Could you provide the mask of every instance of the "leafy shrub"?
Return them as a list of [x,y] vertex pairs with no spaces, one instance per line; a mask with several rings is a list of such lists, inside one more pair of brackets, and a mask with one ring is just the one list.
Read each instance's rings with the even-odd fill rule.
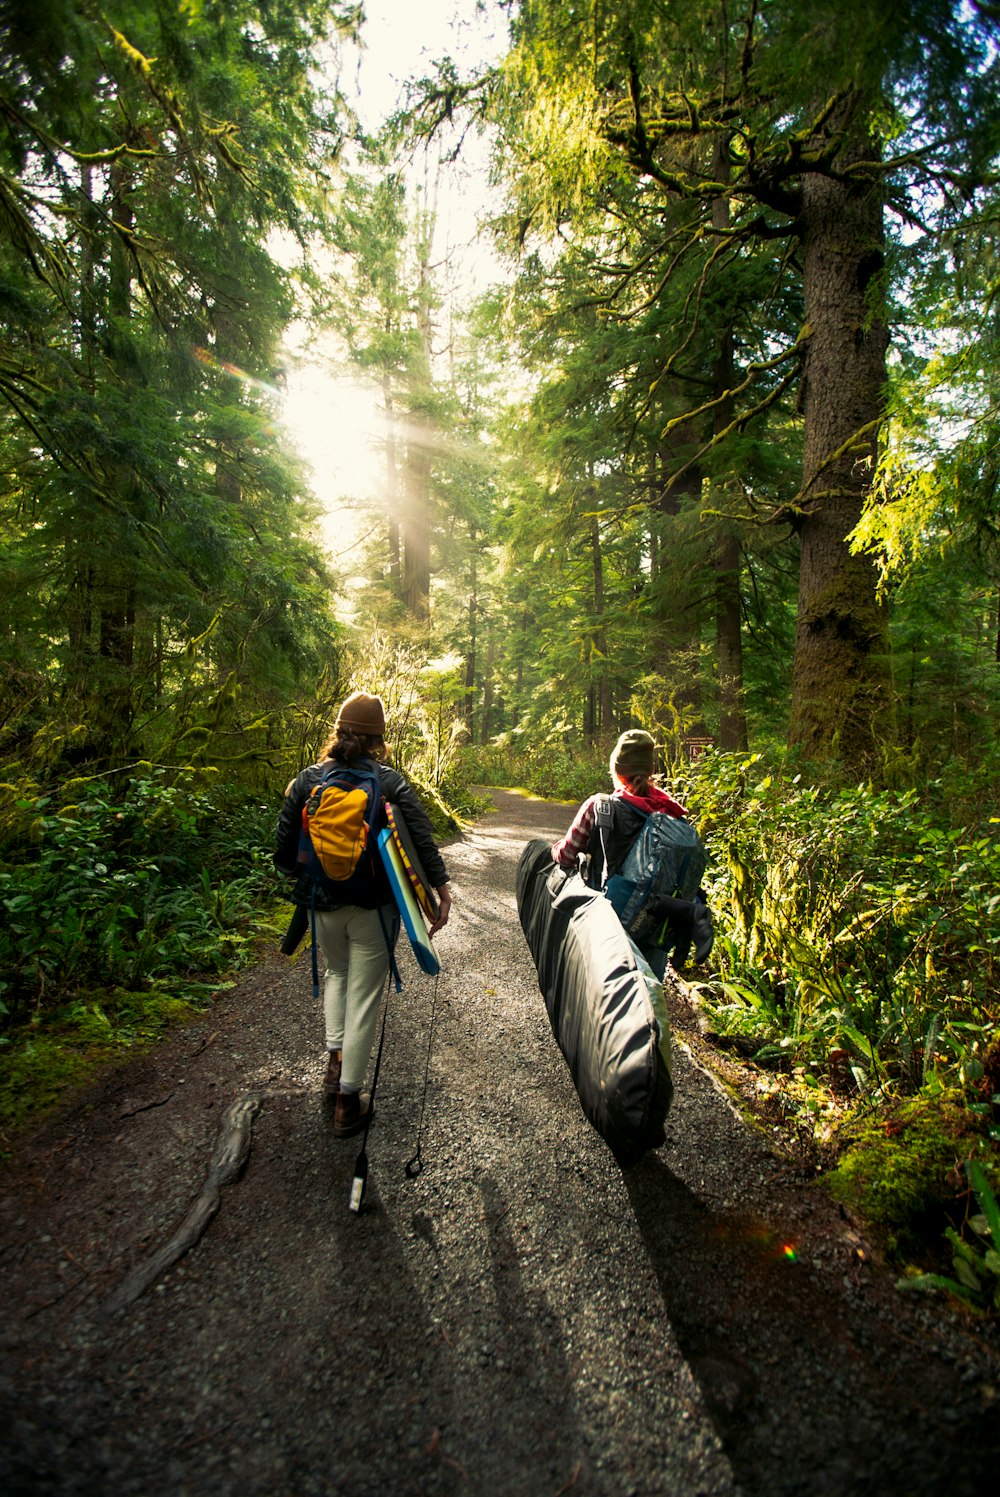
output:
[[[723,932],[715,951],[722,984],[705,984],[703,995],[723,1027],[741,1007],[760,1014],[762,1039],[773,1040],[775,1030],[795,1042],[791,1054],[801,1059],[845,1052],[859,1085],[916,1090],[937,1072],[968,1085],[983,1075],[977,1056],[996,1021],[1000,941],[1000,857],[991,798],[978,795],[961,804],[947,785],[930,786],[923,794],[802,784],[800,777],[767,769],[758,757],[714,755],[694,767],[688,793],[715,859],[710,881],[712,900]],[[754,994],[744,1005],[739,992]]]
[[969,1218],[963,1234],[950,1225],[944,1234],[951,1249],[954,1277],[937,1273],[920,1273],[900,1279],[897,1286],[907,1290],[942,1291],[957,1298],[976,1311],[1000,1314],[1000,1206],[983,1167],[977,1160],[967,1160],[964,1167],[979,1211]]
[[596,791],[610,791],[611,785],[608,769],[608,750],[583,749],[575,750],[563,745],[520,746],[510,734],[488,746],[468,747],[460,755],[460,774],[463,781],[491,786],[524,789],[541,797],[578,804]]
[[938,1236],[963,1193],[959,1167],[977,1141],[977,1127],[959,1097],[912,1098],[851,1128],[851,1144],[827,1180],[834,1196],[860,1212],[867,1222],[880,1229],[890,1253],[898,1257],[914,1252],[928,1236]]
[[472,784],[464,781],[452,770],[444,778],[440,787],[440,800],[450,813],[444,824],[435,819],[432,806],[428,803],[419,787],[415,785],[431,818],[436,835],[450,835],[456,830],[456,824],[470,824],[493,809],[493,803],[488,795],[476,793]]
[[7,839],[0,868],[0,904],[5,914],[0,936],[0,995],[13,1017],[60,1006],[75,989],[96,985],[135,988],[160,975],[219,971],[233,963],[247,937],[242,933],[268,882],[273,813],[260,805],[229,804],[224,793],[190,772],[169,779],[165,771],[147,767],[115,787],[107,778],[65,783],[57,795],[20,796],[7,810]]

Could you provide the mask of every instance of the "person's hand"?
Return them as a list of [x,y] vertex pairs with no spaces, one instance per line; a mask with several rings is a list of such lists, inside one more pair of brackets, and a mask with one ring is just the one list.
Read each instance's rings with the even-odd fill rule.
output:
[[431,938],[448,923],[449,916],[452,905],[452,898],[449,886],[445,883],[436,890],[439,902],[439,911],[436,919],[429,929],[429,934]]

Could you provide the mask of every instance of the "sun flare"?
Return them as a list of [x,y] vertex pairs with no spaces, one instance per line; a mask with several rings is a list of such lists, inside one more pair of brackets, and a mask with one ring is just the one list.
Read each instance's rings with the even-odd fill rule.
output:
[[311,470],[313,491],[327,513],[323,532],[329,544],[342,544],[344,508],[384,500],[386,483],[386,424],[379,390],[370,383],[315,367],[303,367],[290,372],[282,401],[282,422],[292,445]]

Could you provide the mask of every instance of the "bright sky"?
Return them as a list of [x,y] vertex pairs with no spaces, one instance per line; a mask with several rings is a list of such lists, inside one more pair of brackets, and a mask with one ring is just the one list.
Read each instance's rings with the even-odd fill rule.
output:
[[[506,44],[506,19],[491,0],[486,0],[481,12],[475,0],[364,0],[365,23],[358,89],[353,101],[366,125],[373,128],[397,107],[406,79],[430,72],[433,62],[448,54],[462,70],[474,68],[479,62],[501,56]],[[343,84],[350,98],[350,83],[346,77]]]
[[[346,499],[377,500],[382,481],[384,429],[377,392],[346,369],[337,350],[333,349],[290,371],[281,415],[296,447],[313,471],[315,492],[325,508],[324,539],[339,568],[350,569],[351,549],[368,528],[362,514],[342,502]],[[356,64],[345,67],[340,86],[368,129],[375,129],[400,103],[407,78],[428,74],[437,58],[451,55],[462,73],[501,56],[506,45],[506,21],[492,0],[487,0],[482,14],[475,0],[365,0],[364,42]],[[452,277],[466,297],[499,273],[484,243],[477,241],[476,219],[485,195],[485,149],[469,135],[464,166],[439,188],[436,254],[449,253]]]

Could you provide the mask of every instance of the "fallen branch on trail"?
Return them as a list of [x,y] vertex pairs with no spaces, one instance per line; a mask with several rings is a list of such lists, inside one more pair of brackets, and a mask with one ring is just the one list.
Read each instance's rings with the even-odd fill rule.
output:
[[262,1101],[260,1093],[248,1093],[231,1104],[224,1113],[208,1174],[200,1194],[171,1238],[143,1264],[129,1275],[102,1306],[102,1314],[109,1317],[132,1305],[155,1281],[199,1240],[219,1208],[222,1188],[238,1179],[246,1163],[251,1147],[253,1122]]

